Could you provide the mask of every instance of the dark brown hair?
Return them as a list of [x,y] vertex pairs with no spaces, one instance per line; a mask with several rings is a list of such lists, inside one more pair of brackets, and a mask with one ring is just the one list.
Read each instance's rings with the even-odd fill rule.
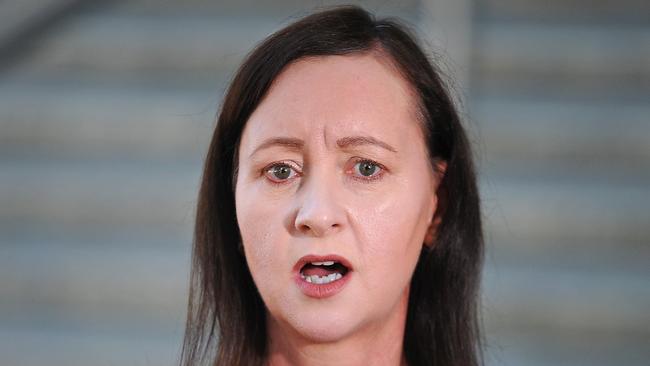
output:
[[422,251],[412,279],[403,348],[408,365],[473,366],[481,363],[480,339],[477,304],[483,253],[483,245],[478,192],[469,143],[450,95],[441,78],[406,27],[391,19],[376,19],[363,9],[348,6],[329,9],[308,16],[271,35],[250,53],[237,72],[225,97],[205,163],[198,201],[187,323],[181,358],[182,365],[264,365],[267,355],[266,310],[246,264],[235,212],[234,183],[239,143],[245,124],[281,71],[296,60],[311,56],[342,55],[378,51],[391,61],[410,84],[417,98],[430,157],[434,161],[446,161],[447,167],[439,187],[438,225],[435,246]]

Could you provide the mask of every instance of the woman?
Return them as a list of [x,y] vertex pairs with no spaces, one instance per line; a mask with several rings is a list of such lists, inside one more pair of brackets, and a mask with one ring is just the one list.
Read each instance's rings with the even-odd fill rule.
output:
[[270,36],[250,54],[236,74],[226,95],[206,160],[198,204],[190,300],[182,363],[191,365],[478,365],[480,358],[477,298],[482,258],[482,235],[478,195],[468,142],[452,102],[439,76],[405,28],[390,20],[377,20],[358,7],[341,7],[313,14]]

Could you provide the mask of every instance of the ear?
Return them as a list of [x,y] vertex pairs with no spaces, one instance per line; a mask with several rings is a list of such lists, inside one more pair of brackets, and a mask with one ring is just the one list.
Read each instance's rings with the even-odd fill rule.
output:
[[425,235],[424,241],[424,245],[429,249],[433,248],[437,238],[438,229],[442,220],[442,213],[443,211],[440,204],[440,192],[439,187],[446,171],[447,165],[446,161],[440,161],[435,164],[434,173],[434,188],[432,194],[432,209],[433,213],[431,218],[429,221],[429,226]]
[[439,227],[441,220],[441,216],[435,214],[429,226],[425,235],[424,241],[424,245],[429,249],[433,248],[437,238],[438,227]]

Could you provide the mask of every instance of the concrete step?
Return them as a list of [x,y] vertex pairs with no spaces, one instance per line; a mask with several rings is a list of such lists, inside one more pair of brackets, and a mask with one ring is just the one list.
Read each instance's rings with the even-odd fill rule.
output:
[[89,72],[121,75],[127,80],[129,75],[142,78],[153,71],[169,73],[183,73],[188,78],[213,77],[231,74],[250,50],[270,34],[293,20],[286,15],[296,11],[286,12],[283,16],[270,14],[263,11],[235,16],[225,13],[212,14],[196,10],[190,13],[166,12],[140,12],[117,8],[88,13],[60,26],[57,31],[40,40],[28,60],[16,68],[12,73],[36,74],[40,75],[64,72]]
[[[227,79],[250,49],[266,36],[286,23],[288,19],[261,13],[257,16],[237,17],[194,13],[186,14],[138,14],[114,10],[87,14],[76,19],[42,40],[28,61],[18,67],[13,73],[42,76],[64,72],[87,74],[107,74],[114,78],[119,75],[125,79],[136,77],[142,79],[159,77],[163,73],[189,80]],[[555,25],[523,23],[479,23],[476,30],[473,74],[473,88],[480,91],[509,90],[550,90],[555,93],[578,95],[593,94],[606,96],[625,91],[632,93],[650,92],[650,34],[644,26],[628,25],[614,28],[604,25]]]
[[650,4],[644,0],[601,0],[597,1],[583,0],[548,0],[543,2],[534,0],[477,0],[475,4],[475,14],[479,21],[485,20],[493,22],[506,22],[511,21],[557,23],[599,23],[628,24],[633,23],[648,24],[648,14],[650,14]]
[[529,96],[503,95],[485,95],[475,99],[471,106],[471,124],[477,127],[477,138],[484,154],[493,162],[512,159],[523,160],[533,163],[546,160],[562,165],[567,162],[577,166],[595,164],[601,167],[612,166],[628,166],[635,168],[637,172],[647,168],[650,161],[650,124],[647,118],[650,108],[646,102],[634,100],[608,100],[604,101],[554,98],[534,98]]
[[281,20],[265,16],[251,16],[240,18],[194,14],[142,15],[107,11],[88,14],[77,18],[61,26],[58,31],[43,38],[28,59],[13,72],[26,73],[56,73],[64,71],[97,72],[102,73],[136,75],[141,72],[162,71],[172,74],[176,72],[212,76],[231,72],[253,46],[280,26]]
[[643,207],[650,193],[650,169],[635,172],[629,168],[594,164],[585,166],[556,164],[552,161],[542,164],[531,162],[525,159],[512,160],[492,161],[483,165],[480,176],[483,217],[486,231],[487,252],[497,261],[515,263],[519,261],[543,264],[548,268],[600,268],[604,270],[637,272],[646,270],[650,249],[648,245],[649,232],[645,229]]
[[222,93],[216,85],[213,89],[167,89],[155,87],[140,87],[75,85],[55,83],[10,83],[0,83],[0,150],[3,156],[19,155],[70,156],[120,156],[130,158],[145,156],[160,159],[166,157],[173,159],[185,158],[200,159],[207,148],[214,124],[217,106]]
[[77,329],[64,326],[60,327],[4,328],[0,324],[0,352],[4,365],[23,366],[43,365],[58,366],[116,365],[149,366],[155,365],[164,366],[177,366],[180,353],[182,338],[182,329],[168,330],[164,332],[134,332],[128,331],[108,334],[91,329]]
[[352,4],[360,5],[371,11],[381,15],[407,15],[415,12],[419,4],[419,0],[405,0],[397,2],[388,2],[380,0],[357,0],[353,1],[335,0],[276,0],[272,2],[262,2],[251,0],[241,0],[237,1],[227,0],[218,2],[207,0],[191,0],[187,1],[175,0],[133,0],[120,2],[116,7],[121,11],[132,13],[160,14],[177,13],[194,13],[198,12],[212,14],[239,16],[253,14],[266,14],[270,16],[287,18],[301,16],[314,9],[322,7]]
[[476,25],[473,78],[473,84],[479,92],[486,93],[502,90],[525,93],[529,90],[546,90],[558,96],[567,95],[580,95],[609,97],[618,95],[643,93],[650,94],[650,30],[647,26],[631,25],[612,26],[600,25],[557,25],[522,23],[480,23]]
[[47,18],[53,14],[60,15],[61,11],[69,11],[74,9],[75,0],[25,0],[15,1],[6,1],[0,2],[0,46],[4,46],[14,41],[14,37],[19,36],[31,27]]
[[555,329],[548,331],[541,329],[523,329],[495,331],[488,327],[485,345],[486,366],[551,366],[575,366],[579,365],[602,366],[620,365],[639,366],[646,365],[650,354],[647,345],[647,337],[640,337],[635,334],[624,334],[613,332],[575,331],[562,331]]
[[102,332],[120,332],[128,329],[132,332],[182,328],[187,300],[191,246],[190,237],[183,243],[172,243],[154,233],[149,237],[134,237],[138,242],[124,240],[116,242],[107,238],[100,238],[101,243],[89,243],[74,235],[35,242],[3,242],[0,246],[0,284],[0,323],[5,327],[40,327],[96,328]]
[[201,171],[200,158],[193,162],[143,161],[106,161],[88,160],[84,161],[12,160],[0,162],[0,225],[12,232],[18,232],[13,228],[44,227],[55,231],[59,228],[66,228],[71,232],[78,230],[82,232],[140,229],[156,229],[177,230],[187,233],[191,232]]
[[487,256],[486,261],[493,266],[515,267],[527,263],[532,263],[541,268],[546,268],[550,273],[556,270],[563,271],[581,271],[588,272],[597,269],[602,272],[609,273],[626,273],[639,276],[648,275],[647,259],[650,255],[650,248],[646,242],[633,242],[590,239],[536,240],[532,239],[522,240],[516,240],[488,234],[485,243]]
[[640,243],[647,242],[650,237],[650,230],[647,224],[650,220],[650,212],[646,209],[650,204],[650,186],[646,185],[621,186],[614,184],[582,181],[560,182],[545,181],[533,178],[519,181],[503,179],[485,182],[482,191],[482,197],[487,224],[486,230],[495,240],[522,241],[540,241],[551,242],[569,240],[595,240],[602,241]]
[[649,328],[650,320],[647,310],[650,305],[650,290],[647,285],[650,276],[650,272],[639,274],[631,274],[627,272],[609,272],[595,268],[585,271],[554,269],[550,271],[545,267],[532,263],[521,263],[517,266],[500,263],[493,264],[489,263],[484,275],[483,299],[484,319],[491,329],[537,329],[541,331],[554,329],[560,332],[574,330],[597,333],[618,332],[647,338],[650,334]]
[[189,277],[190,249],[189,242],[182,243],[159,237],[155,231],[147,236],[138,235],[97,238],[98,233],[86,240],[75,233],[66,237],[40,238],[33,232],[41,230],[31,227],[31,239],[8,242],[0,239],[0,352],[4,364],[21,365],[47,364],[52,365],[124,364],[139,365],[176,365],[183,334]]

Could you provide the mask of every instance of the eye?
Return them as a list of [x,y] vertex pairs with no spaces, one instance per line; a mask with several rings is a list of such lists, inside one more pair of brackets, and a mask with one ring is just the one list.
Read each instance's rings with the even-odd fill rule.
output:
[[356,163],[353,168],[355,175],[359,175],[363,179],[369,180],[379,176],[382,171],[382,167],[377,163],[373,161],[369,160],[361,160]]
[[285,163],[277,163],[279,164],[274,164],[266,168],[264,173],[270,180],[274,182],[279,183],[286,181],[294,177],[297,173],[295,169],[291,166]]

